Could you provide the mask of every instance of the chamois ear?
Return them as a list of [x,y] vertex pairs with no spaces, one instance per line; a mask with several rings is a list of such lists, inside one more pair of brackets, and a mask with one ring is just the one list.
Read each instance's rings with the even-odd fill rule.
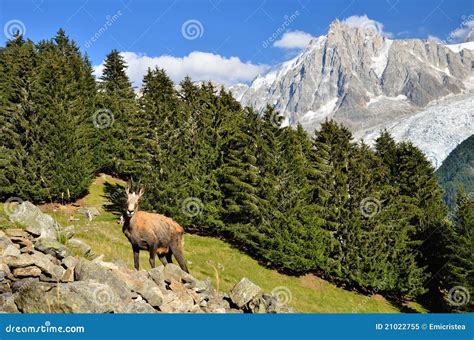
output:
[[130,185],[128,182],[125,187],[125,192],[128,196],[130,192]]
[[141,187],[138,194],[139,197],[142,197],[144,193],[145,192],[143,187]]

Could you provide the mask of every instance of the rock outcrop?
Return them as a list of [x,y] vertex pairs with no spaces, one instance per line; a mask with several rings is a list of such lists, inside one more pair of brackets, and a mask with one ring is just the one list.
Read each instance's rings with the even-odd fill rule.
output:
[[[157,267],[149,271],[143,270],[137,271],[118,264],[103,261],[103,255],[91,259],[90,250],[88,258],[76,255],[77,251],[70,249],[68,241],[64,246],[57,238],[57,233],[44,233],[44,221],[48,221],[47,225],[60,233],[61,227],[51,222],[39,209],[26,202],[23,213],[28,216],[24,211],[34,211],[39,218],[22,218],[21,221],[32,225],[24,229],[8,229],[0,232],[0,312],[9,313],[195,313],[223,313],[262,312],[275,313],[292,312],[291,308],[279,302],[275,296],[264,294],[260,288],[247,279],[242,279],[227,295],[213,288],[209,279],[199,280],[173,264]],[[77,247],[77,242],[73,242],[73,247]],[[82,242],[83,248],[88,246]]]

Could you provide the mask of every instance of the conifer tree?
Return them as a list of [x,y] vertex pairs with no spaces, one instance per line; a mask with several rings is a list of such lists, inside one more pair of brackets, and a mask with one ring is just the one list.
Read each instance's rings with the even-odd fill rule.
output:
[[25,41],[19,33],[6,43],[6,47],[0,50],[0,130],[2,137],[0,141],[0,149],[2,156],[0,160],[0,196],[7,197],[13,195],[29,199],[41,197],[40,186],[34,183],[35,175],[35,161],[28,149],[32,142],[31,134],[26,131],[32,128],[29,121],[33,119],[32,111],[31,92],[36,61],[36,52],[32,41]]
[[[9,130],[6,148],[10,150],[11,156],[7,162],[10,169],[17,168],[15,176],[10,178],[9,192],[34,201],[47,200],[72,200],[86,192],[93,172],[89,143],[89,134],[87,121],[90,116],[89,107],[95,95],[94,81],[90,66],[81,55],[77,46],[65,34],[63,30],[59,30],[53,40],[40,42],[34,49],[31,42],[25,42],[19,37],[2,52],[5,70],[3,85],[10,88],[6,93],[6,108],[3,114]],[[17,60],[10,59],[14,54]]]
[[38,48],[38,64],[32,96],[36,118],[36,125],[33,130],[35,141],[31,146],[36,162],[40,168],[36,174],[38,183],[42,183],[47,193],[49,199],[65,199],[72,200],[84,194],[87,190],[94,171],[90,149],[90,108],[96,94],[90,66],[83,58],[76,44],[68,38],[63,30],[59,30],[57,34],[53,40],[41,43]]
[[140,172],[136,169],[144,160],[139,155],[144,156],[134,147],[138,144],[132,140],[137,137],[134,127],[138,118],[138,108],[133,88],[126,74],[127,66],[123,58],[117,50],[112,50],[105,60],[103,72],[98,87],[97,107],[93,117],[94,133],[95,137],[94,144],[95,148],[94,152],[96,168],[101,171],[124,177],[129,177],[135,173]]
[[456,196],[457,200],[453,225],[453,232],[449,239],[447,261],[446,268],[445,289],[448,293],[446,297],[446,305],[450,311],[461,312],[474,312],[474,304],[472,297],[474,288],[474,200],[466,194],[464,190],[460,188]]

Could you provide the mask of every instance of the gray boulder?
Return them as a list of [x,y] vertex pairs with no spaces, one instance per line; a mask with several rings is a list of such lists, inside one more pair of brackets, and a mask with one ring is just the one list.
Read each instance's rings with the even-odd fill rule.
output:
[[197,280],[189,274],[184,271],[178,266],[174,264],[171,263],[164,266],[163,271],[163,280],[168,283],[170,283],[174,281],[179,282],[189,283],[193,283]]
[[81,214],[85,216],[89,221],[92,221],[93,218],[100,215],[100,213],[98,209],[94,207],[82,207],[77,210],[80,214]]
[[149,278],[147,272],[143,271],[136,271],[124,268],[117,270],[111,270],[121,281],[125,283],[130,290],[137,293],[147,301],[151,306],[156,307],[160,306],[163,302],[163,294],[159,287]]
[[114,312],[119,300],[119,298],[114,290],[107,285],[93,280],[79,281],[71,283],[65,283],[55,284],[36,281],[30,281],[28,285],[23,286],[20,293],[15,297],[15,302],[19,309],[24,313],[107,313]]
[[13,275],[18,278],[29,277],[39,277],[41,274],[41,269],[35,266],[30,266],[26,267],[21,267],[13,269]]
[[14,301],[14,295],[11,293],[2,293],[4,294],[0,294],[0,312],[7,313],[19,313],[19,311]]
[[74,253],[81,256],[88,256],[92,254],[92,250],[90,246],[88,244],[81,240],[75,238],[71,238],[67,243],[67,247]]
[[25,226],[25,230],[36,237],[47,237],[56,239],[59,227],[55,220],[50,216],[44,213],[37,207],[33,204],[27,201],[25,201],[18,205],[17,207],[9,217],[12,222],[15,222]]
[[32,254],[26,254],[24,253],[17,257],[11,257],[5,258],[5,263],[11,268],[22,268],[31,266],[35,266],[40,268],[43,273],[44,273],[53,280],[59,281],[64,274],[64,268],[51,262],[50,258],[46,255],[37,251]]
[[262,292],[261,288],[246,278],[244,278],[234,286],[230,292],[230,297],[233,303],[235,303],[240,309],[247,305],[250,301],[259,296]]
[[130,290],[126,283],[117,276],[113,271],[102,266],[100,264],[94,263],[83,258],[80,258],[77,263],[75,267],[75,279],[79,281],[96,280],[99,282],[106,284],[115,291],[117,296],[123,301],[131,299],[133,295]]
[[9,246],[13,245],[13,242],[7,237],[0,237],[0,255],[3,256],[4,256],[4,252]]
[[43,253],[52,255],[60,259],[62,259],[67,256],[69,252],[67,248],[62,244],[55,239],[47,237],[43,237],[45,238],[41,238],[35,243],[34,248]]
[[155,309],[149,304],[144,300],[143,299],[141,300],[133,300],[128,303],[121,308],[119,312],[123,313],[144,314],[157,313],[159,312]]
[[12,244],[13,245],[8,245],[4,251],[3,252],[3,256],[11,256],[16,257],[20,256],[21,252],[20,253],[19,247]]
[[71,225],[66,227],[65,227],[60,230],[60,234],[61,232],[68,240],[75,236],[75,227]]
[[3,282],[9,276],[11,272],[8,265],[4,263],[0,263],[0,282]]

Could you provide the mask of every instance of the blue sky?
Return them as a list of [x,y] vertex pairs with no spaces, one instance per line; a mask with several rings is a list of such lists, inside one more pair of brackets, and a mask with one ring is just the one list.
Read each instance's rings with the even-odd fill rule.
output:
[[99,65],[107,53],[114,48],[127,53],[127,60],[131,65],[131,76],[135,81],[143,71],[141,65],[159,64],[169,68],[173,79],[178,81],[184,71],[196,77],[216,76],[217,80],[226,83],[247,82],[258,73],[295,55],[305,43],[305,37],[321,35],[325,33],[330,22],[337,18],[343,20],[352,16],[366,16],[383,26],[383,31],[393,38],[426,38],[431,35],[446,40],[452,31],[462,29],[468,19],[474,12],[474,0],[329,0],[325,1],[307,0],[292,1],[276,0],[230,1],[220,0],[172,0],[168,1],[136,0],[71,0],[67,1],[51,0],[1,0],[0,5],[0,21],[4,29],[1,39],[2,45],[13,28],[20,28],[33,41],[51,38],[61,26],[90,57],[94,65]]

